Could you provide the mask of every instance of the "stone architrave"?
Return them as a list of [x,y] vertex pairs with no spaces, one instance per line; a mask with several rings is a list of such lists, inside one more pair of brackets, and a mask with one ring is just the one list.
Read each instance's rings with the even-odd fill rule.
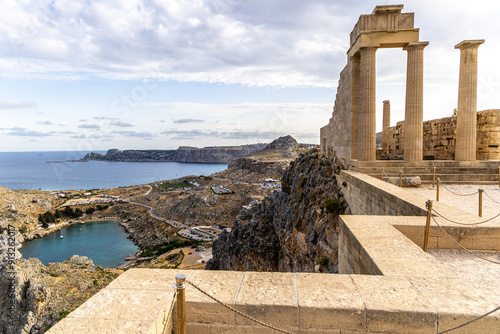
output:
[[383,118],[382,139],[382,151],[388,153],[388,138],[389,132],[388,132],[390,125],[390,102],[389,100],[385,100],[384,102],[383,100]]
[[477,119],[477,52],[478,48],[485,40],[465,40],[455,46],[456,49],[460,49],[461,56],[460,61],[459,89],[457,115],[456,143],[455,154],[455,160],[460,161],[476,161]]
[[411,42],[403,48],[408,52],[407,61],[406,103],[405,110],[405,124],[404,160],[410,162],[423,160],[423,49],[430,43],[426,42]]
[[362,47],[360,50],[360,85],[359,108],[358,148],[358,161],[372,161],[376,160],[376,56],[375,58],[377,47]]

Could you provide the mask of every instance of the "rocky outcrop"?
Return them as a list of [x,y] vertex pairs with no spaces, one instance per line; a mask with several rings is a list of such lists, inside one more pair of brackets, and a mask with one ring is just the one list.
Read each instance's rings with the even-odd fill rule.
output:
[[292,272],[337,272],[337,254],[338,236],[336,230],[338,222],[338,215],[347,209],[336,181],[336,174],[340,169],[331,158],[320,157],[318,151],[314,149],[292,162],[283,175],[282,180],[282,191],[275,191],[261,202],[241,210],[230,232],[224,232],[213,245],[213,258],[207,265],[206,269],[223,270],[273,271]]
[[288,135],[277,139],[272,142],[263,149],[245,157],[236,159],[231,162],[226,170],[214,175],[217,177],[234,179],[246,182],[262,182],[267,178],[280,179],[290,162],[297,157],[300,145],[294,138]]
[[96,160],[119,161],[143,161],[150,162],[154,161],[177,162],[208,163],[228,163],[232,160],[237,158],[242,157],[262,149],[267,144],[254,144],[250,145],[235,146],[221,147],[209,147],[201,148],[182,146],[175,150],[129,150],[121,151],[117,149],[110,149],[105,155],[93,152],[87,154],[81,161]]

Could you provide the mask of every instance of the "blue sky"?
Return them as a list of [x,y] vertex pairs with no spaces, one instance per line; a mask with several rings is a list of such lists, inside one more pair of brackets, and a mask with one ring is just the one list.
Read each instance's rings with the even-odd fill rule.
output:
[[[350,32],[361,14],[370,14],[376,4],[391,4],[387,1],[277,0],[99,0],[4,0],[0,20],[0,151],[60,150],[151,149],[171,149],[183,145],[199,146],[232,145],[270,141],[285,134],[291,134],[301,142],[319,143],[319,129],[330,119],[340,72],[345,65]],[[500,26],[496,24],[500,3],[495,1],[431,1],[406,1],[403,12],[415,12],[415,26],[420,28],[420,40],[431,42],[425,51],[424,76],[424,119],[449,116],[457,105],[459,53],[453,46],[465,39],[485,39],[486,43],[479,48],[479,69],[478,110],[500,108],[500,69],[497,58],[500,50]],[[385,49],[377,51],[377,123],[380,130],[382,100],[391,99],[393,125],[404,118],[406,53],[400,49]]]

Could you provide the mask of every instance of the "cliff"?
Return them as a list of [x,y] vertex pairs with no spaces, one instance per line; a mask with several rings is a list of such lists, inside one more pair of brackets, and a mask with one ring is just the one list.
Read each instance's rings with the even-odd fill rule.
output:
[[231,231],[222,233],[218,240],[213,243],[213,259],[207,263],[206,269],[219,270],[270,271],[293,272],[337,272],[337,256],[338,236],[336,231],[338,214],[344,213],[347,208],[336,181],[336,174],[341,168],[330,158],[320,157],[317,150],[313,149],[309,153],[302,154],[287,168],[282,177],[282,191],[275,191],[260,202],[243,208],[238,215]]
[[110,149],[106,154],[102,154],[93,152],[87,154],[81,161],[97,160],[118,161],[139,161],[152,162],[156,161],[171,162],[211,163],[228,163],[232,160],[238,158],[243,157],[262,149],[266,147],[266,144],[254,144],[250,145],[235,146],[219,147],[209,147],[201,148],[182,146],[175,150],[127,150],[121,151],[117,149]]

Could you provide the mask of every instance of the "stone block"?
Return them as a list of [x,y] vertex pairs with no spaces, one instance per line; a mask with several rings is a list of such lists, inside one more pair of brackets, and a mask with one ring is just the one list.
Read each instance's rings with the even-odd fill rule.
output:
[[[197,323],[187,322],[186,325],[186,333],[206,334],[211,334],[211,326],[208,324],[201,324]],[[170,333],[165,333],[168,334]]]
[[299,300],[299,324],[301,329],[314,329],[318,330],[327,329],[346,330],[344,329],[359,330],[365,330],[366,326],[365,322],[366,316],[365,306],[350,276],[344,275],[314,274],[297,274],[297,285]]
[[256,324],[256,326],[248,326],[240,325],[236,326],[234,325],[230,326],[226,325],[211,325],[211,334],[231,334],[235,333],[242,334],[272,334],[276,333],[272,329]]

